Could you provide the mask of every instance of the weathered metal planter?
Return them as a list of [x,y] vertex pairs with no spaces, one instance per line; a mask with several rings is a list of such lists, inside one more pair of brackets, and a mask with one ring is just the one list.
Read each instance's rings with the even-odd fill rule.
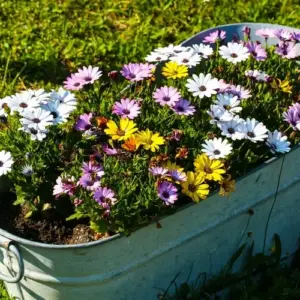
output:
[[[29,241],[10,234],[0,229],[0,277],[6,281],[6,286],[10,295],[22,300],[37,299],[70,299],[74,300],[91,299],[119,300],[126,299],[156,299],[156,295],[169,286],[171,280],[177,275],[177,283],[185,281],[190,273],[190,279],[196,278],[199,272],[217,273],[237,248],[247,238],[247,232],[252,232],[252,238],[255,242],[255,251],[262,251],[266,240],[267,250],[274,233],[278,233],[282,239],[283,253],[296,251],[300,224],[300,147],[295,147],[290,153],[266,163],[238,181],[236,185],[236,192],[231,195],[229,199],[223,198],[215,194],[199,204],[185,207],[174,215],[164,218],[160,221],[162,228],[158,230],[154,224],[137,231],[128,237],[116,235],[108,239],[81,245],[48,245]],[[227,31],[229,38],[235,33],[242,35],[242,27],[246,25],[254,29],[265,27],[282,27],[277,25],[263,24],[238,24],[219,27]],[[214,28],[200,33],[182,44],[188,45],[200,42]],[[251,207],[254,213],[251,217],[248,211]]]

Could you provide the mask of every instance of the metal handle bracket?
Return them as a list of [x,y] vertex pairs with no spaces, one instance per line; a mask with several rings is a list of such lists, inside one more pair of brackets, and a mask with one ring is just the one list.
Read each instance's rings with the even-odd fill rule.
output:
[[16,270],[11,271],[15,273],[14,277],[7,276],[0,273],[0,280],[2,280],[8,283],[16,283],[20,281],[23,278],[24,274],[24,263],[20,252],[18,248],[14,243],[14,242],[0,235],[0,247],[4,248],[5,249],[10,253],[12,253],[16,260],[18,265],[18,270],[14,271]]

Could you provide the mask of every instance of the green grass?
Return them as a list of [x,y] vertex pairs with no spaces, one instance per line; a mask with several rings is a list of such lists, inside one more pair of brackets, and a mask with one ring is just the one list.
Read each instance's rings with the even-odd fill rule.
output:
[[[191,0],[180,1],[170,0],[120,0],[116,1],[106,0],[97,1],[81,0],[8,0],[0,2],[0,97],[11,94],[17,89],[44,87],[49,88],[60,85],[67,75],[79,66],[91,64],[100,66],[104,70],[108,71],[119,67],[123,63],[142,60],[150,51],[156,47],[181,42],[201,30],[222,24],[238,22],[264,22],[282,24],[300,28],[300,5],[298,0],[254,0],[250,1],[214,0],[207,2]],[[0,299],[8,299],[4,290],[0,285]]]

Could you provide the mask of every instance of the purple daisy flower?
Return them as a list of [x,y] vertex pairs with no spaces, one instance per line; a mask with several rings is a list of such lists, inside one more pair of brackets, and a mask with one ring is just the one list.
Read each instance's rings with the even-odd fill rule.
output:
[[139,104],[135,100],[131,100],[127,98],[125,99],[121,99],[120,102],[116,102],[113,106],[113,110],[112,112],[124,118],[134,119],[136,117],[140,114],[140,108]]
[[90,121],[93,115],[94,114],[90,113],[88,114],[84,114],[80,116],[75,125],[74,128],[79,131],[85,131],[91,129],[92,125]]
[[103,152],[107,154],[109,156],[114,156],[118,154],[118,150],[115,148],[109,147],[109,145],[107,144],[103,144],[102,147]]
[[276,37],[273,29],[267,28],[262,28],[264,29],[260,29],[256,30],[255,34],[258,36],[260,36],[266,39],[267,40],[268,38],[272,38]]
[[100,165],[95,163],[94,161],[90,161],[88,162],[84,162],[83,165],[83,169],[84,175],[89,175],[93,177],[95,177],[99,180],[104,174],[103,166]]
[[244,36],[245,40],[250,40],[250,38],[251,28],[246,26],[244,26],[243,29]]
[[148,78],[152,76],[152,70],[155,66],[151,64],[145,63],[146,64],[139,63],[141,64],[135,63],[130,63],[128,64],[123,66],[121,73],[125,78],[133,82],[138,81],[140,81],[146,78]]
[[107,205],[113,205],[116,203],[115,192],[112,190],[106,187],[99,187],[94,193],[94,198],[101,206],[105,205],[107,209]]
[[278,29],[280,30],[275,30],[274,32],[275,36],[281,40],[282,41],[290,41],[292,37],[291,31],[290,33],[289,31],[282,29]]
[[204,38],[203,42],[208,43],[216,43],[217,41],[224,40],[226,37],[226,32],[221,30],[217,30],[211,33],[207,36]]
[[190,104],[192,103],[191,102],[187,100],[181,98],[180,100],[176,102],[174,106],[172,106],[172,110],[178,114],[179,115],[193,115],[195,112],[196,111],[194,106]]
[[186,173],[175,169],[174,170],[170,170],[168,173],[172,178],[173,179],[178,182],[185,182],[187,180],[187,176]]
[[99,79],[102,75],[102,72],[98,70],[100,69],[98,67],[94,67],[90,66],[86,67],[85,66],[81,69],[78,69],[77,73],[75,73],[75,76],[82,79],[85,85],[86,84],[93,84],[95,80]]
[[300,55],[300,46],[294,42],[280,42],[277,46],[275,50],[275,52],[283,58],[292,59]]
[[292,37],[292,41],[293,40],[297,42],[300,42],[300,31],[295,31],[291,33]]
[[94,191],[100,187],[100,181],[93,179],[91,175],[89,174],[84,174],[79,180],[79,185],[80,185],[87,190],[92,191]]
[[283,113],[284,120],[290,124],[294,130],[300,130],[300,104],[298,103],[294,103],[293,105],[289,107],[288,111]]
[[173,87],[169,87],[165,86],[160,88],[158,88],[153,94],[153,98],[156,100],[154,101],[158,103],[162,106],[167,105],[171,107],[181,98],[181,96],[177,89]]
[[260,43],[248,42],[247,42],[245,46],[248,48],[249,52],[252,56],[253,57],[258,61],[262,61],[266,59],[267,58],[267,54],[266,50],[262,47]]
[[64,88],[68,90],[79,90],[83,87],[85,83],[82,78],[80,78],[74,74],[70,74],[72,75],[69,78],[68,76],[65,82],[64,80]]
[[250,91],[239,85],[235,86],[236,85],[230,85],[226,90],[226,92],[233,95],[238,97],[240,99],[246,99],[251,97]]
[[178,199],[178,191],[177,189],[172,183],[164,181],[164,182],[159,183],[157,188],[158,194],[159,197],[164,201],[166,205],[170,205],[175,203],[174,202]]
[[165,168],[161,167],[151,167],[150,169],[149,167],[149,172],[154,176],[163,176],[167,174],[168,172],[169,171]]
[[65,177],[59,176],[56,181],[56,185],[54,186],[53,195],[57,198],[61,195],[66,194],[70,196],[72,196],[76,187],[76,185],[74,181],[75,180],[74,177],[69,178]]

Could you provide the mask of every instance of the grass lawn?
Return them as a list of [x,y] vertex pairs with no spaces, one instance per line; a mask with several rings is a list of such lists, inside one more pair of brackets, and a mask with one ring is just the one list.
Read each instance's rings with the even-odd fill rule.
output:
[[[263,22],[283,24],[300,28],[300,4],[298,0],[222,0],[201,1],[189,0],[119,0],[115,1],[107,0],[96,1],[84,0],[8,0],[0,2],[0,39],[1,43],[0,60],[0,97],[12,94],[17,90],[28,88],[53,88],[61,84],[68,74],[79,66],[93,64],[106,71],[112,70],[127,62],[136,62],[142,60],[150,51],[159,46],[165,46],[171,43],[179,43],[201,30],[218,25],[239,22]],[[5,292],[0,285],[0,299],[8,299]]]

